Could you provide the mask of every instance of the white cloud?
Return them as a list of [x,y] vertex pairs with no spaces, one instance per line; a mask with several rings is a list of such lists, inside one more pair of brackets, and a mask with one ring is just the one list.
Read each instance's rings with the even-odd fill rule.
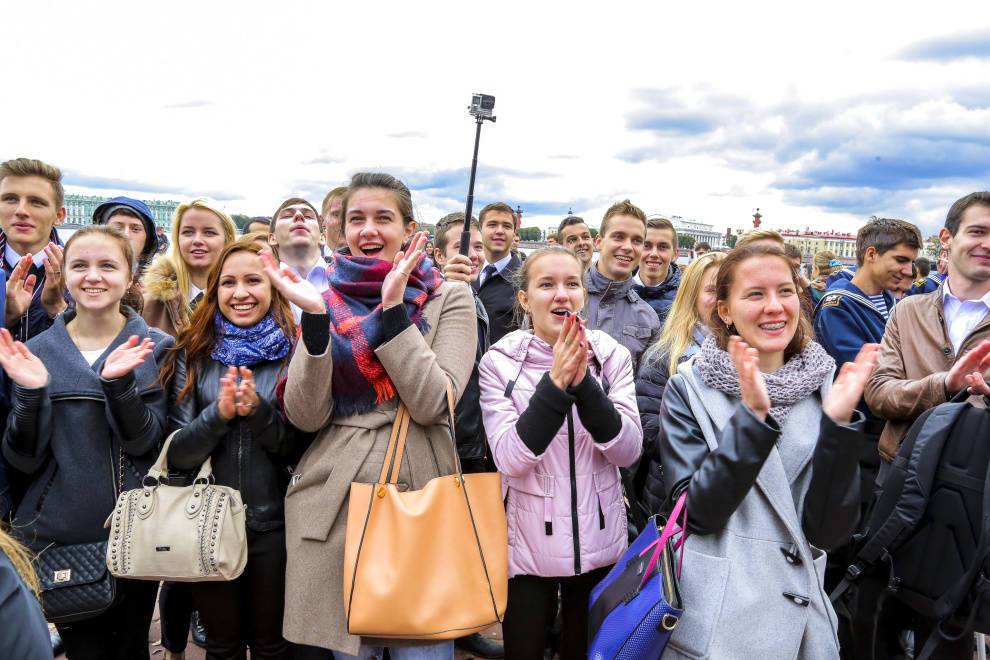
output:
[[[144,184],[149,197],[223,193],[228,211],[268,214],[287,196],[302,192],[314,200],[362,168],[390,169],[424,181],[468,168],[475,126],[465,109],[474,91],[496,94],[498,122],[483,127],[476,209],[496,195],[524,208],[526,224],[554,225],[570,207],[594,221],[616,199],[628,196],[647,210],[693,216],[717,227],[743,226],[758,206],[767,226],[854,229],[870,211],[907,214],[926,226],[936,225],[952,198],[969,190],[974,181],[918,167],[932,179],[889,185],[781,187],[824,166],[869,153],[876,144],[905,158],[921,135],[929,154],[962,141],[966,157],[977,163],[982,154],[970,142],[990,134],[986,62],[973,54],[980,26],[968,26],[961,49],[951,47],[969,3],[949,1],[917,12],[886,3],[642,3],[620,2],[589,8],[571,2],[426,3],[172,2],[157,7],[134,2],[64,3],[49,1],[5,5],[4,103],[1,111],[0,156],[39,156],[102,186]],[[441,189],[416,194],[417,211],[429,222],[464,204],[454,176]],[[665,134],[629,128],[637,112],[669,120]],[[619,158],[631,152],[649,155],[635,163]]]

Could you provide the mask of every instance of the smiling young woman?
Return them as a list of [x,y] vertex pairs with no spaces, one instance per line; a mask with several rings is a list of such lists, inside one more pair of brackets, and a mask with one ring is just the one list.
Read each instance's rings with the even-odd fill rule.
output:
[[204,297],[194,313],[190,325],[178,335],[173,356],[162,371],[162,380],[169,385],[174,403],[170,411],[170,432],[177,429],[168,451],[168,464],[181,469],[196,469],[210,457],[216,483],[239,489],[247,511],[248,562],[244,574],[230,582],[195,583],[190,586],[207,634],[207,649],[210,657],[242,657],[249,645],[254,653],[267,658],[287,658],[288,648],[281,632],[284,591],[285,546],[283,504],[288,466],[299,452],[300,437],[283,419],[277,409],[275,388],[288,363],[295,331],[288,302],[272,285],[259,255],[264,248],[248,235],[220,250],[217,262],[205,284]]
[[[716,305],[710,320],[712,332],[692,359],[681,365],[664,390],[658,444],[668,503],[686,491],[689,537],[685,545],[680,589],[693,598],[666,650],[665,658],[716,657],[728,660],[839,657],[834,613],[822,585],[827,551],[849,541],[859,517],[859,439],[863,416],[855,410],[876,361],[878,346],[868,343],[853,362],[846,363],[833,383],[835,362],[813,339],[801,313],[798,276],[780,247],[756,245],[734,250],[719,267],[715,290]],[[753,626],[747,614],[751,603],[759,601],[761,626]]]
[[[36,553],[57,546],[101,542],[109,537],[104,525],[120,491],[140,487],[141,478],[150,466],[166,425],[167,398],[158,381],[159,368],[172,344],[172,338],[148,326],[134,311],[120,303],[131,281],[134,256],[130,242],[113,228],[93,225],[79,230],[69,239],[64,252],[65,281],[76,307],[58,317],[49,329],[25,343],[14,342],[6,329],[0,330],[0,365],[13,382],[11,415],[3,441],[3,453],[12,469],[19,471],[27,486],[12,519],[12,526]],[[148,658],[147,633],[151,620],[157,583],[119,578],[116,583],[121,598],[103,613],[58,627],[69,657]]]

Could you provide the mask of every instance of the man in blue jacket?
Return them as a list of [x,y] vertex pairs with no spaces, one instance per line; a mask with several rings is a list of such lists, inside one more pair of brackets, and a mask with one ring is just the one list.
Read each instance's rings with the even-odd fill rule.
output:
[[633,276],[635,292],[652,307],[663,325],[671,307],[681,279],[681,271],[675,262],[678,242],[676,231],[671,222],[663,217],[654,217],[647,220],[647,228],[638,272]]
[[921,256],[916,259],[915,263],[918,273],[918,278],[912,285],[905,295],[917,295],[929,293],[937,290],[942,281],[940,276],[936,273],[931,273],[931,262],[925,257]]
[[[916,226],[903,220],[873,218],[857,233],[857,269],[851,279],[836,279],[815,308],[814,325],[816,339],[834,359],[838,368],[854,359],[865,343],[880,343],[894,302],[890,290],[911,280],[913,263],[922,245],[922,237]],[[872,657],[872,643],[878,597],[884,585],[863,585],[856,601],[848,606],[851,616],[840,620],[840,640],[844,658]],[[862,399],[858,407],[866,418],[860,455],[861,503],[864,516],[872,501],[880,462],[877,443],[885,422],[872,413]],[[826,589],[830,589],[839,582],[855,551],[851,545],[829,553],[830,562],[826,572]],[[881,625],[877,635],[895,646],[900,627],[893,625]]]

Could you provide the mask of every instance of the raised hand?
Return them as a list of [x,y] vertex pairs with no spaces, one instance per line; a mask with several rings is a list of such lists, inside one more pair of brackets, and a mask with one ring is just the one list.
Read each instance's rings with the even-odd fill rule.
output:
[[830,391],[823,404],[823,410],[834,422],[842,424],[848,423],[856,407],[859,403],[865,386],[876,366],[879,354],[879,344],[864,344],[854,361],[843,364],[838,376],[833,383]]
[[553,360],[549,374],[552,382],[561,390],[565,390],[572,384],[581,361],[582,342],[581,335],[581,326],[579,320],[572,315],[565,320],[559,336],[553,348]]
[[990,367],[990,340],[984,340],[974,348],[962,356],[952,367],[946,376],[945,385],[949,393],[957,393],[969,385],[967,376],[975,373],[982,374]]
[[63,294],[63,277],[62,270],[64,253],[63,248],[51,242],[44,249],[45,255],[44,266],[46,275],[40,299],[42,305],[50,317],[62,311],[67,307]]
[[742,401],[753,413],[761,421],[765,420],[771,404],[763,376],[759,369],[759,354],[757,350],[751,347],[738,336],[734,336],[729,339],[728,350],[729,354],[734,363],[739,379]]
[[33,261],[32,254],[26,254],[16,264],[8,279],[6,289],[5,326],[9,327],[15,324],[20,317],[27,312],[31,304],[37,278],[34,274],[29,274]]
[[220,382],[219,396],[217,401],[218,411],[220,415],[224,420],[229,421],[233,419],[237,413],[236,408],[237,378],[237,367],[230,366],[225,376],[221,377]]
[[424,248],[428,240],[428,233],[424,231],[418,233],[413,236],[406,251],[400,250],[393,259],[392,269],[384,279],[382,287],[382,309],[388,309],[402,303],[403,296],[409,277],[425,256]]
[[326,312],[326,304],[321,293],[309,282],[286,266],[279,267],[270,251],[263,251],[259,255],[262,261],[265,273],[275,288],[288,300],[306,312],[314,314],[322,314]]
[[470,258],[464,255],[457,254],[447,260],[442,270],[444,278],[448,281],[455,282],[462,282],[467,284],[471,284],[471,272],[473,268]]
[[9,331],[5,328],[0,330],[0,364],[10,378],[17,384],[27,389],[37,389],[46,386],[50,377],[45,366],[23,343],[14,341]]
[[247,367],[241,366],[239,369],[241,379],[236,392],[236,404],[237,414],[241,416],[248,416],[253,414],[257,409],[259,398],[256,391],[256,384],[251,370]]
[[588,361],[588,343],[586,334],[585,321],[576,316],[572,316],[575,320],[578,330],[578,336],[577,349],[579,352],[576,359],[573,378],[570,383],[570,387],[576,387],[583,381],[587,373]]
[[102,377],[108,379],[119,378],[131,372],[151,354],[154,344],[149,337],[141,341],[137,335],[132,335],[127,341],[116,348],[105,360],[102,372]]

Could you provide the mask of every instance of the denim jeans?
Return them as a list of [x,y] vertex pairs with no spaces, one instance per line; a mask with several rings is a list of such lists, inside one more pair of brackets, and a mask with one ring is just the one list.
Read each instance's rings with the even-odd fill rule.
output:
[[[450,640],[424,646],[389,647],[390,660],[452,660],[454,656],[454,642]],[[334,652],[334,660],[380,660],[384,652],[384,647],[362,646],[357,655],[346,654],[338,651]]]

